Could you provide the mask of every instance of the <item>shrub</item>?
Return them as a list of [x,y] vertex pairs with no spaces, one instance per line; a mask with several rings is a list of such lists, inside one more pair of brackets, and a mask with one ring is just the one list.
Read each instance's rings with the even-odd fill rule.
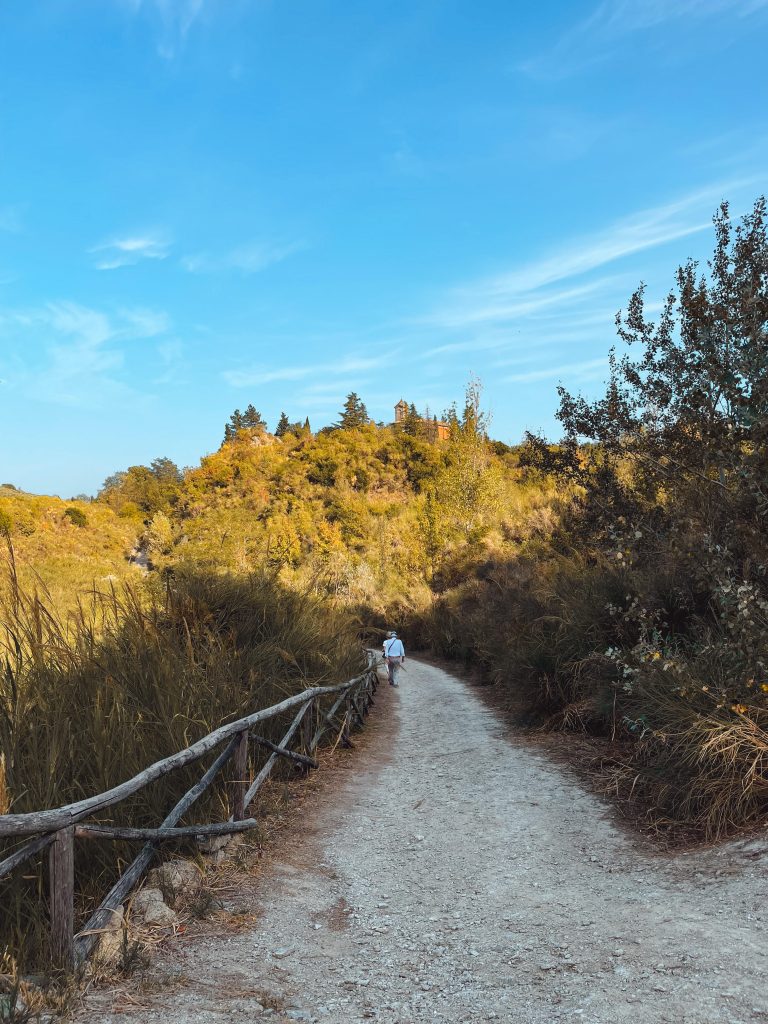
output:
[[88,521],[86,514],[80,509],[76,507],[69,507],[63,512],[64,517],[70,521],[73,525],[81,529],[87,527]]

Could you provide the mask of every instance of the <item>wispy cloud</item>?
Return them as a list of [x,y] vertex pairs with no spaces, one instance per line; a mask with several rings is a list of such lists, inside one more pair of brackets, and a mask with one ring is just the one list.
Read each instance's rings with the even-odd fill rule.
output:
[[208,5],[205,0],[117,0],[132,15],[146,14],[156,20],[158,27],[157,52],[163,59],[172,60],[182,49],[192,26],[197,22]]
[[568,306],[603,293],[616,279],[610,276],[580,283],[574,280],[629,256],[711,228],[712,213],[722,198],[736,193],[758,179],[749,179],[723,182],[694,191],[676,201],[660,205],[619,220],[607,228],[557,249],[551,254],[502,274],[456,289],[439,308],[424,318],[424,322],[448,328],[468,328],[483,324],[507,324],[553,307]]
[[222,255],[215,255],[205,252],[184,256],[181,260],[182,267],[190,273],[218,273],[233,269],[247,275],[258,273],[275,264],[282,262],[297,253],[308,248],[308,242],[301,240],[294,240],[287,242],[279,242],[253,241],[237,247]]
[[152,233],[146,233],[115,238],[92,247],[88,252],[94,256],[94,266],[100,270],[112,270],[137,264],[145,260],[165,260],[169,254],[171,244],[163,235]]
[[725,15],[731,18],[745,18],[768,7],[768,0],[602,0],[587,18],[577,23],[560,37],[551,49],[521,64],[519,70],[537,76],[548,78],[563,78],[614,54],[628,37],[644,32],[664,28],[670,23],[685,20],[689,25],[696,20],[710,19]]
[[547,366],[535,370],[507,375],[502,378],[502,383],[530,383],[547,380],[557,380],[567,376],[571,383],[594,379],[602,375],[608,365],[608,359],[604,356],[595,359],[553,366]]
[[[245,369],[227,370],[222,373],[223,379],[233,387],[252,387],[268,383],[305,380],[312,377],[332,376],[337,377],[353,373],[361,373],[379,368],[390,362],[393,356],[392,351],[372,357],[346,356],[338,360],[320,364],[271,368],[264,366],[258,366]],[[318,382],[318,386],[327,387],[331,389],[338,387],[338,381],[333,382]]]
[[171,319],[165,311],[139,307],[121,309],[118,314],[124,325],[123,329],[123,336],[133,336],[139,338],[150,338],[165,334],[171,329]]
[[126,343],[157,336],[168,329],[170,321],[161,311],[127,308],[111,314],[74,302],[64,301],[51,303],[33,310],[7,311],[0,316],[0,332],[5,346],[14,358],[14,382],[25,390],[31,398],[81,407],[98,408],[111,401],[137,395],[120,377],[126,361]]
[[161,341],[156,348],[156,360],[159,364],[160,372],[153,377],[152,382],[153,386],[159,387],[171,384],[181,384],[181,374],[184,368],[184,344],[179,338],[168,338]]

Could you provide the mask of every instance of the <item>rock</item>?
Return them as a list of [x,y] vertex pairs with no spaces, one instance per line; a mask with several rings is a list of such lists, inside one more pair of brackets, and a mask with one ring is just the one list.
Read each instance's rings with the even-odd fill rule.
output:
[[296,947],[282,947],[272,951],[272,956],[278,959],[282,959],[287,957],[291,955],[294,951]]
[[105,965],[113,964],[117,961],[122,949],[125,925],[124,906],[120,905],[112,914],[111,920],[105,927],[99,938],[94,954],[94,959]]
[[145,888],[135,895],[131,905],[131,913],[138,923],[150,926],[170,926],[177,923],[178,918],[174,910],[165,904],[162,893],[159,889],[151,888]]
[[202,875],[200,869],[193,862],[182,859],[176,859],[167,862],[149,872],[147,879],[147,888],[159,890],[168,902],[173,906],[179,897],[192,895],[198,891],[202,883]]
[[217,853],[224,850],[230,842],[231,836],[198,836],[196,842],[201,853],[208,855]]

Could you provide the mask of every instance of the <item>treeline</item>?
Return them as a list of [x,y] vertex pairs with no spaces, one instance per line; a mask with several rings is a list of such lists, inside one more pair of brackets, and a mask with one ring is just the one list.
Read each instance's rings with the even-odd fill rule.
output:
[[617,322],[624,354],[612,353],[606,394],[592,402],[561,390],[559,416],[565,436],[558,445],[530,436],[521,459],[531,477],[553,479],[570,488],[570,497],[558,502],[553,530],[536,533],[517,554],[483,563],[413,620],[423,640],[445,655],[475,661],[507,695],[513,714],[557,728],[585,730],[612,738],[615,744],[609,759],[610,786],[645,802],[649,822],[658,827],[685,825],[712,836],[762,820],[768,806],[768,241],[765,200],[758,201],[750,215],[734,226],[725,204],[715,218],[716,248],[705,272],[691,261],[677,271],[675,286],[656,320],[649,317],[641,287]]

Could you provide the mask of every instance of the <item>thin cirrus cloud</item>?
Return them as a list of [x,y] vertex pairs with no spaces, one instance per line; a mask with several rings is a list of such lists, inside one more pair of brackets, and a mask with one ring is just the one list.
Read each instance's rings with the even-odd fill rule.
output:
[[614,275],[583,281],[576,280],[627,257],[711,228],[712,213],[725,196],[739,194],[758,179],[752,177],[718,183],[694,191],[678,199],[623,218],[602,230],[557,249],[552,253],[513,270],[455,289],[438,308],[420,320],[424,324],[451,329],[475,328],[479,325],[507,325],[549,310],[581,308],[587,316],[593,311],[586,299],[597,298],[604,301],[619,279]]
[[[223,371],[222,377],[230,386],[240,388],[279,382],[287,382],[305,380],[312,377],[321,378],[331,376],[336,377],[378,369],[390,362],[393,357],[392,351],[373,357],[348,356],[333,362],[312,365],[290,366],[280,368],[256,367]],[[326,382],[329,388],[339,387],[338,382]]]
[[239,246],[222,255],[214,255],[204,252],[182,257],[181,265],[187,272],[195,274],[218,273],[235,270],[247,275],[261,272],[271,266],[282,262],[295,254],[309,248],[308,243],[302,239],[281,243],[255,241]]
[[166,259],[170,251],[170,244],[163,236],[155,234],[140,234],[116,238],[92,247],[88,252],[93,256],[95,269],[108,271],[139,264],[144,261],[157,261]]
[[640,33],[666,28],[668,24],[685,20],[687,24],[723,16],[746,18],[768,7],[768,0],[602,0],[587,18],[577,23],[564,33],[550,49],[518,65],[518,70],[536,77],[555,79],[564,78],[617,53],[627,39]]
[[173,60],[183,48],[191,28],[200,18],[208,5],[205,0],[118,0],[121,5],[133,16],[146,15],[155,20],[157,27],[157,39],[156,46],[158,55],[167,60]]
[[534,370],[510,374],[502,378],[503,383],[531,383],[548,380],[556,380],[566,376],[572,381],[581,382],[598,378],[608,366],[608,361],[606,357],[593,359],[553,366],[547,366]]
[[170,330],[171,322],[164,312],[141,307],[123,309],[111,314],[68,300],[29,310],[6,311],[0,318],[0,334],[15,366],[15,383],[35,399],[84,408],[99,408],[112,401],[137,397],[135,390],[126,383],[123,373],[131,342],[163,336]]

